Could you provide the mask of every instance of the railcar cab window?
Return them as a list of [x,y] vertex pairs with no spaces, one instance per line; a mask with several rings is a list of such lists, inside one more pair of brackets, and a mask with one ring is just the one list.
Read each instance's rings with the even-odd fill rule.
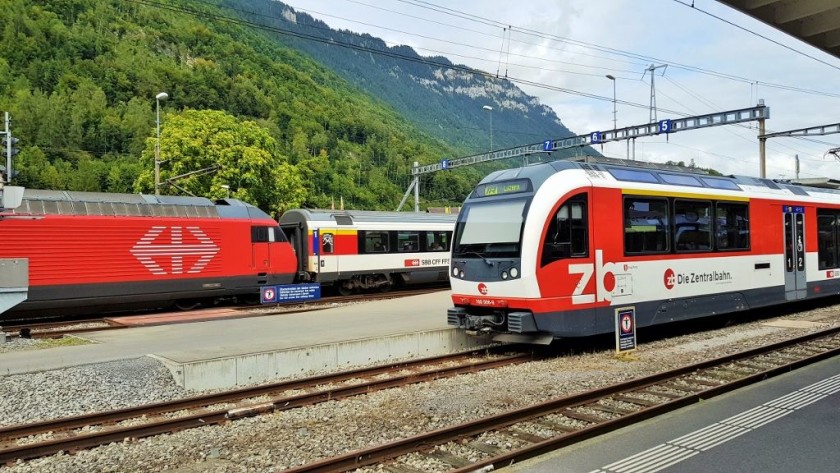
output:
[[588,256],[588,219],[587,194],[581,194],[572,198],[561,206],[548,222],[548,229],[545,235],[543,243],[541,265],[544,266],[554,261],[566,258],[584,257]]
[[639,197],[625,197],[623,206],[625,254],[660,253],[669,252],[669,232],[670,228],[669,221],[668,200],[662,199]]
[[465,205],[459,215],[454,238],[453,251],[453,257],[482,258],[512,258],[520,256],[521,238],[528,199],[512,199],[510,200],[497,200],[489,202],[471,203]]
[[675,248],[676,252],[710,251],[712,247],[712,233],[713,221],[711,216],[712,206],[710,201],[681,200],[674,200],[674,221],[675,227],[674,236]]

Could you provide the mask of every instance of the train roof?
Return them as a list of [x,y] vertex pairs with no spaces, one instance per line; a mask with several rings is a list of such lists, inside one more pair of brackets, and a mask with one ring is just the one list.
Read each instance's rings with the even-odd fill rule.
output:
[[494,172],[483,179],[482,183],[521,178],[529,178],[535,189],[541,186],[544,181],[557,172],[568,169],[581,169],[591,171],[606,172],[618,181],[623,181],[648,184],[675,185],[687,187],[702,188],[742,192],[748,190],[756,191],[763,188],[768,192],[789,192],[795,195],[807,196],[826,193],[840,195],[840,182],[825,178],[794,180],[777,180],[747,176],[730,175],[726,176],[714,176],[702,170],[673,165],[604,158],[590,158],[586,161],[577,161],[565,160],[534,164],[528,166]]
[[303,209],[293,209],[285,212],[280,219],[280,223],[298,223],[306,221],[317,221],[330,222],[339,225],[352,225],[359,222],[396,223],[455,223],[458,214],[421,213],[416,212],[371,211],[357,210]]
[[142,194],[112,193],[48,190],[31,189],[27,188],[24,192],[22,203],[17,209],[7,211],[15,214],[38,215],[116,216],[161,217],[208,218],[239,218],[266,219],[271,218],[268,214],[248,203],[234,199],[222,199],[215,202],[203,197],[181,196],[158,196]]

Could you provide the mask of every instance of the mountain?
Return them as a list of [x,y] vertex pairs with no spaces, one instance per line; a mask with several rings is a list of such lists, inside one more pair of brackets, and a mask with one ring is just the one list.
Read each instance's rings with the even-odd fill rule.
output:
[[[383,101],[422,130],[469,154],[485,152],[490,148],[490,131],[492,126],[492,149],[500,149],[578,135],[566,127],[551,108],[540,103],[538,98],[526,94],[510,81],[454,63],[442,56],[422,57],[411,48],[403,45],[390,47],[379,38],[346,30],[333,30],[325,23],[278,1],[270,0],[226,0],[221,3],[252,24],[265,26],[279,42],[304,52],[366,93]],[[588,154],[600,155],[594,149],[586,148]],[[484,106],[493,107],[489,113]],[[574,150],[563,155],[576,154]]]

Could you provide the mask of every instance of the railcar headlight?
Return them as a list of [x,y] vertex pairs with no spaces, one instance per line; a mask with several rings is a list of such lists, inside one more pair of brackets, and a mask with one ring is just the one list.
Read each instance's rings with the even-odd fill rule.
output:
[[459,272],[459,269],[457,267],[453,267],[452,270],[452,275],[455,277],[457,277]]
[[517,268],[514,267],[510,269],[510,275],[513,279],[514,278],[518,277],[518,272]]
[[501,276],[502,280],[507,280],[509,276],[507,271],[502,271]]
[[463,279],[465,274],[463,270],[460,270],[458,276],[459,277]]

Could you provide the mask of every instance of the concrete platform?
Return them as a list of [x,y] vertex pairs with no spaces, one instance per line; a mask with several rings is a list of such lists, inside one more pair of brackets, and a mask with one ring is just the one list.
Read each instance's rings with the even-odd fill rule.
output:
[[426,357],[470,350],[488,344],[489,340],[469,337],[446,324],[446,309],[451,306],[450,290],[391,300],[367,302],[306,313],[286,314],[169,325],[159,325],[88,333],[83,336],[93,344],[0,354],[0,375],[17,374],[153,355],[168,367],[177,383],[190,390],[203,390],[263,382],[280,377],[299,375],[318,370],[332,370],[348,366],[385,362],[403,357]]

